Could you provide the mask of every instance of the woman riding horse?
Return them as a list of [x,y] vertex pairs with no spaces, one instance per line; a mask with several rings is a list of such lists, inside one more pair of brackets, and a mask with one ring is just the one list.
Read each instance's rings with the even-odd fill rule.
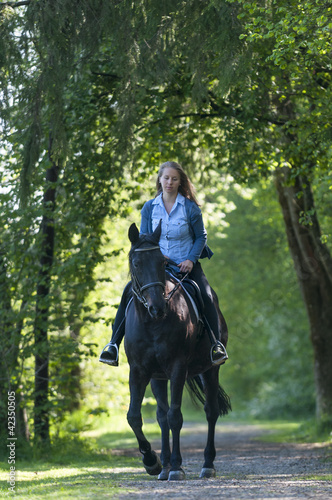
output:
[[[211,342],[211,356],[212,364],[217,365],[224,363],[227,358],[226,350],[220,339],[218,314],[213,299],[213,293],[199,261],[200,258],[210,257],[214,254],[207,245],[207,234],[203,223],[202,214],[196,200],[194,187],[181,166],[177,162],[168,161],[161,165],[156,182],[157,194],[155,198],[146,202],[142,209],[140,234],[152,234],[161,220],[161,234],[159,242],[160,249],[168,262],[168,266],[173,274],[178,275],[187,274],[189,278],[197,283],[200,289],[204,305],[204,324]],[[132,296],[132,286],[131,282],[125,287],[119,308],[115,319],[111,341],[105,346],[98,361],[114,366],[118,366],[119,346],[123,338],[125,330],[125,316],[126,308]]]

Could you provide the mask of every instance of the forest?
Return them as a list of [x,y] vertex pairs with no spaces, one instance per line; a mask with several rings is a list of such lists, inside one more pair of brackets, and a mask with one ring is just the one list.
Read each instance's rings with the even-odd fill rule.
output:
[[[321,426],[332,428],[332,262],[331,253],[332,191],[332,94],[332,7],[330,1],[251,0],[141,0],[135,1],[77,0],[74,7],[70,0],[29,0],[0,2],[0,129],[1,133],[0,180],[0,434],[8,436],[7,411],[8,392],[16,395],[16,433],[34,447],[52,445],[74,414],[84,420],[120,410],[125,414],[128,403],[128,367],[122,346],[119,369],[97,363],[100,351],[110,339],[112,323],[128,276],[128,228],[133,221],[139,226],[141,209],[145,201],[155,195],[154,184],[159,165],[170,159],[182,164],[195,184],[214,258],[201,264],[217,295],[229,328],[228,362],[221,368],[222,385],[231,397],[234,415],[239,418],[278,419],[282,418],[315,419]],[[145,406],[153,405],[151,395],[147,394]]]

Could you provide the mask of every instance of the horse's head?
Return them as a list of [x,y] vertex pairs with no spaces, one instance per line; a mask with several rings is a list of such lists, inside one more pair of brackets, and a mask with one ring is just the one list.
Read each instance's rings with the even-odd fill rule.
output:
[[151,317],[156,319],[164,316],[166,309],[166,303],[164,295],[165,287],[165,260],[159,247],[159,242],[161,231],[161,221],[153,234],[140,235],[135,223],[131,225],[128,232],[129,239],[132,245],[129,255],[129,260],[133,291],[137,298],[147,309]]

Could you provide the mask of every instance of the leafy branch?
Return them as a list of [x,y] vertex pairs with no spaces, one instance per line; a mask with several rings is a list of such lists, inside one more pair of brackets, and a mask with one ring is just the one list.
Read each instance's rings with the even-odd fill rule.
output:
[[32,2],[29,0],[21,0],[23,1],[15,2],[0,2],[0,8],[8,7],[17,8],[15,7],[26,6],[28,5]]

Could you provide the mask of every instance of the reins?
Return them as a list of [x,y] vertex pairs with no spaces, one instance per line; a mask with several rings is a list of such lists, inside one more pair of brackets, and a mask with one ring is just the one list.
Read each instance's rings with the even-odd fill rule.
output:
[[[165,298],[166,302],[167,302],[171,299],[174,294],[182,284],[182,283],[187,277],[189,273],[188,271],[177,283],[174,287]],[[168,262],[172,263],[174,262],[169,259],[168,258]],[[175,262],[174,264],[176,264]]]

